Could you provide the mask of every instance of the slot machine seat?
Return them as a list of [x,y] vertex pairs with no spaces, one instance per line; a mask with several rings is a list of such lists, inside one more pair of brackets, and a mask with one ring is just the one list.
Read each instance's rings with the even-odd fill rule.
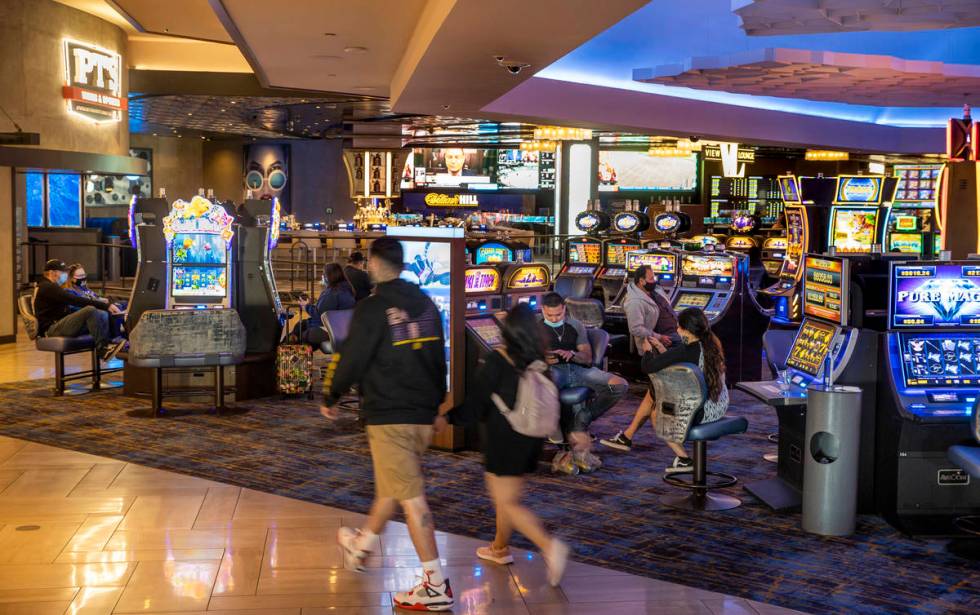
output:
[[[29,338],[33,340],[38,351],[55,353],[55,379],[54,396],[64,396],[67,382],[91,378],[91,392],[102,388],[101,377],[106,374],[117,372],[121,368],[102,369],[101,362],[96,350],[94,338],[89,335],[70,337],[51,337],[38,335],[39,325],[34,310],[35,287],[32,291],[18,296],[18,309]],[[91,352],[91,368],[66,375],[64,358],[66,355],[79,354],[85,352]]]
[[[962,469],[974,479],[980,479],[980,401],[974,403],[972,410],[972,434],[978,446],[956,445],[949,447],[947,454],[948,459]],[[965,533],[980,537],[980,515],[967,515],[956,518],[953,523],[956,528]]]
[[333,310],[325,312],[321,315],[322,321],[327,330],[330,339],[321,345],[321,350],[326,354],[331,354],[337,350],[346,338],[348,336],[352,320],[354,308],[342,310]]
[[591,296],[594,284],[592,277],[566,276],[559,276],[554,283],[554,291],[566,299],[583,299]]
[[[620,343],[628,337],[623,334],[610,334],[602,329],[605,319],[603,304],[599,300],[590,298],[581,299],[566,299],[565,304],[569,315],[580,322],[585,326],[590,337],[590,342],[593,347],[593,358],[601,353],[601,361],[594,361],[596,367],[604,369],[606,353],[610,345]],[[604,335],[593,338],[593,331],[601,331]],[[597,348],[602,349],[597,352]]]
[[[747,430],[748,422],[744,417],[726,417],[702,424],[704,405],[708,398],[708,389],[702,372],[694,364],[681,363],[667,368],[650,376],[662,411],[667,417],[667,409],[671,410],[672,419],[666,422],[665,431],[675,433],[678,428],[683,429],[684,416],[689,417],[684,441],[694,443],[693,471],[689,480],[680,475],[666,474],[662,477],[665,483],[691,491],[686,495],[661,496],[660,502],[669,507],[691,511],[723,511],[741,506],[740,500],[731,496],[710,494],[711,490],[733,486],[738,482],[734,475],[707,471],[707,442],[714,441],[726,436],[743,433]],[[709,475],[720,480],[712,484],[708,482]],[[658,421],[658,433],[662,427]]]
[[786,369],[786,362],[797,332],[790,329],[772,329],[766,331],[763,335],[763,349],[765,353],[767,362],[774,378],[777,376],[778,372],[782,371]]

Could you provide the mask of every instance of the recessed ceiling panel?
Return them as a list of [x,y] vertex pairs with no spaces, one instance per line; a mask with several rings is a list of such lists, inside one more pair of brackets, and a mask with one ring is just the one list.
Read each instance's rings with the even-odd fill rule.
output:
[[683,64],[669,64],[633,70],[633,80],[649,83],[760,96],[841,102],[861,105],[925,107],[956,107],[965,103],[973,105],[980,104],[980,66],[908,60],[887,56],[769,48],[723,56],[694,57]]
[[732,9],[741,18],[743,30],[750,35],[774,35],[866,31],[906,31],[980,26],[980,3],[976,0],[732,0]]
[[[131,21],[135,21],[146,32],[228,43],[233,41],[216,16],[207,0],[111,0],[113,4]],[[263,8],[271,18],[276,10],[273,6],[255,3]]]

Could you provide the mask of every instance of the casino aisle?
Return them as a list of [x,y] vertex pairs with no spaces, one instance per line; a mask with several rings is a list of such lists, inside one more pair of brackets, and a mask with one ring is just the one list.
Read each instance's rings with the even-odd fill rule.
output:
[[[345,571],[335,537],[338,526],[358,524],[361,514],[172,472],[7,437],[0,438],[0,612],[39,615],[68,613],[79,614],[204,612],[258,615],[323,615],[330,613],[370,615],[392,613],[391,594],[415,582],[417,560],[405,525],[392,522],[381,537],[381,552],[368,560],[369,574]],[[604,612],[616,614],[658,612],[789,614],[793,611],[720,594],[577,563],[570,566],[562,589],[549,588],[540,556],[522,550],[511,568],[484,564],[473,553],[483,541],[439,531],[437,538],[443,563],[458,595],[455,614],[548,615]]]

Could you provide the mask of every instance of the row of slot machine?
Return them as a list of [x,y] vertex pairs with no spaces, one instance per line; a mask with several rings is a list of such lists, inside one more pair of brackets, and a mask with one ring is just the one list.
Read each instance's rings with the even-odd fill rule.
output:
[[802,261],[802,320],[787,357],[789,391],[782,392],[776,382],[740,382],[738,386],[775,407],[779,421],[779,452],[776,478],[746,484],[747,489],[777,511],[799,507],[804,480],[806,390],[818,382],[861,387],[858,512],[879,514],[902,531],[912,534],[952,534],[955,517],[980,513],[980,487],[946,459],[949,446],[972,441],[970,421],[980,399],[980,261],[893,260],[887,263],[886,326],[880,330],[860,326],[862,307],[851,300],[854,286],[852,261],[846,257],[804,253]]

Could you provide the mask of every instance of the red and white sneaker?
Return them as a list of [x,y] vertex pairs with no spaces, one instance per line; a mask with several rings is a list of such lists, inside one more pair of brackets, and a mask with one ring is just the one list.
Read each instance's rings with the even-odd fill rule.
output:
[[337,540],[343,551],[344,557],[345,568],[358,572],[365,572],[364,561],[370,555],[370,551],[359,549],[356,544],[361,535],[360,530],[342,527],[338,529]]
[[395,593],[394,602],[399,609],[418,611],[447,611],[452,609],[454,604],[453,595],[448,578],[440,585],[429,583],[429,574],[425,572],[421,582],[409,591]]

